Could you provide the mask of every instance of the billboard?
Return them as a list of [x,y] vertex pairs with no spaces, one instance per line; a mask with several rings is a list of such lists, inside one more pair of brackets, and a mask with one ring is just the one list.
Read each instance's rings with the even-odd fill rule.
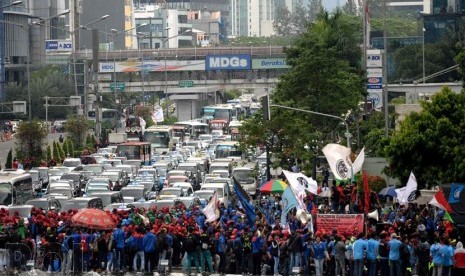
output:
[[316,220],[316,230],[321,231],[327,233],[331,233],[335,228],[339,233],[346,234],[356,234],[364,232],[364,214],[318,214]]
[[382,57],[381,50],[367,50],[367,68],[378,68],[382,67]]
[[285,58],[268,58],[264,59],[253,59],[252,62],[252,69],[278,69],[289,68],[291,67],[286,64],[286,62]]
[[146,71],[158,72],[163,71],[161,72],[168,71],[201,71],[205,70],[205,61],[201,60],[186,60],[182,61],[172,60],[166,60],[166,68],[164,60],[160,61],[153,60],[151,61],[143,61],[145,62],[137,61],[111,62],[99,62],[99,73],[110,73],[117,72],[115,73],[128,72],[139,72],[143,70]]
[[72,42],[69,40],[46,40],[45,44],[45,48],[46,52],[72,52],[73,48],[72,46]]
[[250,55],[239,54],[237,55],[207,55],[205,61],[205,70],[251,70],[251,60]]

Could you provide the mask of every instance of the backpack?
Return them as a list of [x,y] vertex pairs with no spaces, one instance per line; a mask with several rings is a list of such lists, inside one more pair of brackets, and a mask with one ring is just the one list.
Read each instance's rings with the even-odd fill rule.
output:
[[188,235],[185,241],[184,247],[185,245],[186,252],[192,252],[196,250],[196,246],[194,238],[192,235]]
[[157,240],[156,243],[156,249],[161,252],[161,251],[169,249],[168,248],[168,244],[167,237],[164,235],[160,235]]
[[243,251],[246,252],[251,252],[252,250],[251,242],[249,236],[247,235],[244,236],[243,247]]

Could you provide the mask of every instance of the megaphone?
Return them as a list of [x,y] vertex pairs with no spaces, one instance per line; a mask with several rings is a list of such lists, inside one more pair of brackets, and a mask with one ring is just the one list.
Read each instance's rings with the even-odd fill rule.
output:
[[376,210],[370,213],[368,213],[368,218],[374,219],[374,220],[378,221],[379,219],[379,217],[378,210]]

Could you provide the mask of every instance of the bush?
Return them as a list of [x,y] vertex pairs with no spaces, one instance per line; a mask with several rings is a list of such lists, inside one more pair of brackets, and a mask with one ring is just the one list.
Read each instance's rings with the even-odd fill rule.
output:
[[5,164],[5,168],[7,169],[11,169],[12,167],[13,158],[12,153],[12,149],[10,149],[8,153],[6,162]]
[[[368,179],[369,185],[371,191],[376,191],[374,192],[379,193],[382,189],[386,187],[386,180],[383,178],[379,176],[372,176],[368,175]],[[357,183],[357,191],[363,193],[364,189],[363,176],[360,176]]]

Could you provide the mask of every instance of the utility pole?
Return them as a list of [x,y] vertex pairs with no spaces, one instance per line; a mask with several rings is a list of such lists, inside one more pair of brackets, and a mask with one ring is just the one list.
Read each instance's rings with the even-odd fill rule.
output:
[[385,136],[388,137],[389,135],[389,124],[388,95],[388,74],[387,69],[388,71],[387,64],[387,30],[386,22],[387,10],[387,0],[384,0],[384,6],[383,27],[383,36],[384,52],[383,61],[382,59],[383,65],[383,82],[384,84],[383,89],[384,87],[383,96],[384,106],[385,126]]
[[95,130],[95,134],[99,140],[101,136],[100,119],[100,112],[99,107],[100,97],[98,91],[98,81],[99,59],[99,37],[98,30],[94,28],[93,30],[92,28],[92,47],[93,59],[92,66],[94,86],[94,93],[96,97],[95,114],[96,119]]

